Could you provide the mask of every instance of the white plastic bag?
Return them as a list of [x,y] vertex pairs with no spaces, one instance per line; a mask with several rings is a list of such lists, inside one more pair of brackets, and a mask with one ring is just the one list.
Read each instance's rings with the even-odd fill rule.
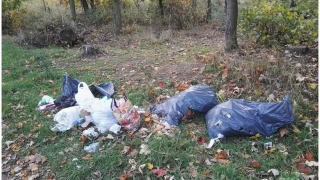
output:
[[65,108],[59,111],[54,117],[54,121],[58,122],[57,123],[53,129],[57,131],[59,131],[63,132],[73,127],[78,119],[81,118],[81,113],[80,115],[81,108],[78,106],[74,106],[66,108]]
[[94,99],[94,96],[90,90],[89,86],[84,82],[80,82],[78,85],[78,92],[79,93],[75,94],[75,98],[78,104],[83,107],[89,102],[93,99]]
[[117,124],[118,124],[118,121],[113,114],[111,107],[112,99],[105,99],[94,98],[86,105],[85,110],[89,112],[90,112],[92,119],[93,119],[92,123],[95,124],[95,125],[100,133],[103,133],[109,130],[112,125]]

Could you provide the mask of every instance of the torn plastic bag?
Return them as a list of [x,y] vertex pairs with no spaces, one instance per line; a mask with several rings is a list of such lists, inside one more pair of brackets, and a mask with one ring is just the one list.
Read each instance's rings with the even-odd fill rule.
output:
[[289,96],[285,96],[284,101],[280,102],[270,103],[256,102],[241,100],[234,99],[220,104],[211,109],[205,116],[206,124],[210,138],[212,139],[235,136],[252,136],[258,134],[265,136],[270,136],[276,131],[280,128],[288,124],[291,124],[294,120],[294,118]]
[[92,120],[92,122],[97,128],[100,133],[104,133],[109,130],[112,125],[117,124],[118,124],[118,121],[113,114],[111,107],[112,99],[102,98],[104,99],[94,98],[88,103],[84,109],[91,114]]
[[80,82],[80,81],[70,76],[65,72],[63,76],[62,92],[62,96],[69,96],[73,95],[78,92],[78,85]]
[[62,95],[54,101],[54,103],[55,105],[63,108],[70,107],[76,105],[75,95],[78,91],[78,84],[81,82],[76,79],[72,77],[71,77],[66,73],[65,72],[63,76],[62,91]]
[[113,101],[111,107],[112,110],[115,117],[121,126],[125,128],[129,133],[133,133],[139,129],[140,127],[140,116],[137,110],[133,105],[131,101],[129,100],[125,94],[117,100],[113,99]]
[[100,95],[107,96],[105,97],[111,98],[114,93],[114,87],[113,83],[109,82],[108,83],[104,83],[96,85],[90,85],[89,87],[92,93],[95,97],[98,97]]
[[80,115],[81,108],[78,106],[72,106],[74,107],[70,107],[60,110],[54,117],[54,121],[58,122],[57,123],[54,127],[53,130],[57,130],[63,132],[73,127],[79,118],[81,118],[81,113]]
[[150,109],[151,113],[159,115],[171,125],[179,125],[183,116],[186,116],[187,112],[189,109],[196,112],[205,114],[206,113],[215,106],[219,104],[216,94],[215,90],[206,85],[197,85],[191,87],[168,99],[162,104],[157,104],[153,105]]

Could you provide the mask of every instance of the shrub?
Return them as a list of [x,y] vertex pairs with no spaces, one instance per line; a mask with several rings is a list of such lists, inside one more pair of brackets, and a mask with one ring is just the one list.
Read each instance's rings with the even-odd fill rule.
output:
[[300,44],[309,45],[317,41],[318,33],[318,6],[317,0],[310,0],[306,1],[300,0],[295,0],[295,5],[293,8],[290,0],[283,1],[281,0],[272,0],[270,1],[263,0],[259,1],[253,1],[247,8],[243,8],[240,12],[239,25],[239,29],[244,34],[248,36],[254,36],[257,43],[269,46],[273,45]]

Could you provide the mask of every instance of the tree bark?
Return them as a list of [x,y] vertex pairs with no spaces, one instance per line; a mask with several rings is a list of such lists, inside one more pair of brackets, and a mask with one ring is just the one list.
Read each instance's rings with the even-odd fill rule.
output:
[[76,15],[75,6],[74,0],[69,0],[70,7],[71,13],[71,15],[74,21],[76,19]]
[[90,0],[90,4],[92,10],[93,9],[95,8],[94,1],[95,0]]
[[81,2],[83,9],[85,13],[86,14],[89,8],[88,4],[86,0],[81,0]]
[[237,39],[237,33],[236,35],[237,30],[237,26],[238,10],[238,4],[237,0],[227,0],[227,9],[226,28],[225,36],[226,44],[226,48],[225,46],[226,51],[229,51],[238,48]]
[[212,6],[211,0],[207,0],[207,13],[206,22],[208,23],[212,18],[211,13],[212,15],[212,10],[211,6]]
[[162,20],[164,17],[164,11],[163,4],[163,0],[159,0],[159,6],[161,17]]
[[121,30],[122,28],[121,15],[121,11],[120,0],[114,0],[114,7],[115,23],[115,33],[117,36],[120,35]]

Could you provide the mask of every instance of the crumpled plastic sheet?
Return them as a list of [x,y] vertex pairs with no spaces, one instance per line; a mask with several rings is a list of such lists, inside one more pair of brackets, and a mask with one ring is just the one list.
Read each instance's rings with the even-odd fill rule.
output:
[[206,113],[215,106],[219,104],[216,94],[215,90],[206,85],[195,85],[166,100],[163,104],[157,104],[153,105],[150,109],[151,113],[159,115],[167,122],[171,125],[175,125],[175,126],[179,125],[183,116],[186,116],[187,112],[189,109],[198,113]]
[[287,95],[282,102],[269,103],[259,102],[254,102],[250,101],[233,99],[229,101],[220,104],[211,109],[205,116],[206,123],[209,135],[211,139],[224,138],[234,136],[253,136],[259,134],[265,136],[270,136],[280,128],[286,125],[294,122],[294,118],[289,96]]

